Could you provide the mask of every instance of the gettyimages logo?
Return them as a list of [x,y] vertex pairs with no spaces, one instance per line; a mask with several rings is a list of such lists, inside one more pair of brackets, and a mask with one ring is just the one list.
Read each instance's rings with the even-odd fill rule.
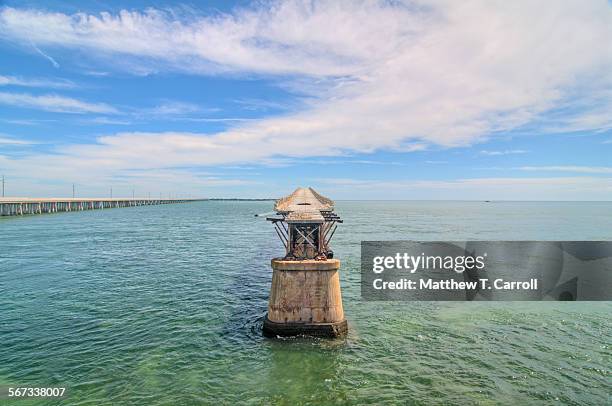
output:
[[612,286],[612,242],[549,242],[545,241],[439,242],[392,241],[388,242],[362,241],[362,297],[367,300],[413,300],[436,301],[461,300],[611,300],[612,294],[607,287]]
[[397,253],[393,256],[378,256],[373,258],[373,264],[372,271],[375,273],[381,273],[386,269],[402,269],[414,274],[419,269],[429,270],[430,269],[443,269],[461,273],[467,270],[471,270],[475,269],[482,270],[485,268],[485,260],[487,253],[476,256],[472,255],[444,256],[439,255],[433,256],[422,253],[417,256],[412,256],[405,252],[403,254]]

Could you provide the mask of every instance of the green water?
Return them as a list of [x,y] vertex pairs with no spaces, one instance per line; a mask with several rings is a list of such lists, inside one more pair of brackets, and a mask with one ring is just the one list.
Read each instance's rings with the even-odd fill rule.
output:
[[271,225],[253,215],[270,211],[272,202],[202,202],[0,219],[0,385],[67,386],[70,397],[61,401],[15,401],[17,405],[40,404],[98,405],[103,404],[187,405],[192,404],[499,404],[611,404],[611,303],[373,303],[360,300],[359,250],[361,240],[415,239],[420,240],[509,239],[530,240],[612,240],[612,203],[338,202],[337,211],[346,220],[334,237],[333,248],[342,261],[341,280],[350,333],[346,340],[266,339],[260,335],[271,277],[268,260],[283,250]]

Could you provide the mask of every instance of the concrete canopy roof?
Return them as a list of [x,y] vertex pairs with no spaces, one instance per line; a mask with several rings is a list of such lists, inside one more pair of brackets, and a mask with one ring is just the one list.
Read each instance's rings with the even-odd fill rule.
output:
[[[292,213],[298,214],[317,213],[320,217],[320,212],[329,212],[333,211],[334,205],[333,201],[319,194],[314,189],[310,188],[298,188],[290,195],[282,198],[277,201],[274,207],[275,211],[285,214]],[[303,218],[307,216],[299,216]]]
[[319,194],[311,188],[298,188],[292,194],[277,201],[274,207],[277,212],[285,215],[287,223],[324,223],[324,218],[321,212],[329,212],[333,211],[334,205],[333,201]]

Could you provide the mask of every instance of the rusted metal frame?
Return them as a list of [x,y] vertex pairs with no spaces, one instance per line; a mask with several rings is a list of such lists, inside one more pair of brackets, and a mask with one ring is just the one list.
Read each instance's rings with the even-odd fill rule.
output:
[[334,225],[335,225],[336,221],[333,221],[329,222],[329,225],[325,233],[324,238],[327,242],[328,241],[330,240],[327,238],[330,233],[331,230]]
[[310,246],[318,252],[318,248],[314,246],[314,244],[303,234],[299,228],[295,227],[295,229],[304,239]]
[[282,218],[266,217],[266,220],[269,221],[274,222],[272,223],[281,222],[285,220]]
[[330,223],[329,221],[325,221],[323,224],[322,228],[321,226],[322,232],[322,236],[324,237],[327,233],[329,229],[330,225]]
[[310,237],[314,232],[319,230],[319,225],[315,225],[313,229],[307,234],[307,237]]
[[318,228],[318,237],[319,253],[322,253],[328,250],[327,249],[325,242],[324,235],[326,223],[322,223]]
[[[285,233],[281,232],[278,223],[282,223],[285,219],[273,218],[266,218],[267,221],[271,221],[273,224],[276,232],[284,247],[285,247],[286,253],[287,254],[290,252],[289,241],[288,231],[283,226],[283,230],[285,230]],[[284,234],[286,233],[287,235]]]
[[285,222],[284,220],[280,222],[280,223],[284,230],[287,234],[288,236],[289,230],[288,232],[288,227],[285,226]]
[[286,248],[288,245],[288,237],[285,233],[281,231],[280,227],[275,223],[274,225],[277,232],[277,233],[283,242]]
[[331,223],[326,221],[321,228],[320,242],[323,246],[323,250],[327,250],[329,249],[328,244],[326,237],[328,233],[331,226]]
[[[311,231],[307,234],[307,239],[308,237],[310,242],[311,241],[312,241],[311,247],[312,245],[314,248],[314,236],[310,241],[310,237],[316,232],[319,233],[320,225],[315,225]],[[320,252],[320,247],[318,247],[314,249],[316,249],[317,253]]]
[[266,220],[271,222],[274,224],[280,223],[286,234],[287,232],[288,234],[288,230],[285,224],[286,221],[284,215],[283,218],[279,218],[267,217]]
[[336,224],[332,232],[331,233],[331,234],[327,240],[327,245],[330,242],[337,228],[337,226]]
[[286,250],[287,253],[288,251],[288,246],[287,244],[281,235],[278,229],[278,228],[275,227],[275,230],[280,239],[284,246]]
[[334,222],[333,220],[330,220],[325,222],[326,227],[325,228],[325,235],[327,235],[327,234],[331,228]]
[[322,213],[323,216],[326,221],[339,220],[340,220],[340,216],[335,213]]

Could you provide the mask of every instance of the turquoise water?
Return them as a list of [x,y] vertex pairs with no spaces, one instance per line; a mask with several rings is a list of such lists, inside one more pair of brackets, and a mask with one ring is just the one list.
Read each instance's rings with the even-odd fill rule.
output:
[[119,404],[173,405],[184,404],[469,404],[610,404],[611,376],[612,303],[385,303],[360,301],[359,249],[361,240],[415,239],[420,240],[510,239],[529,240],[612,240],[612,203],[338,202],[337,211],[346,220],[334,237],[333,249],[342,262],[341,280],[350,333],[346,340],[266,339],[260,335],[271,277],[268,260],[283,251],[271,225],[253,215],[270,211],[273,202],[202,202],[0,219],[0,385],[67,386],[70,396],[64,401],[19,401],[14,404],[59,404],[82,405]]

